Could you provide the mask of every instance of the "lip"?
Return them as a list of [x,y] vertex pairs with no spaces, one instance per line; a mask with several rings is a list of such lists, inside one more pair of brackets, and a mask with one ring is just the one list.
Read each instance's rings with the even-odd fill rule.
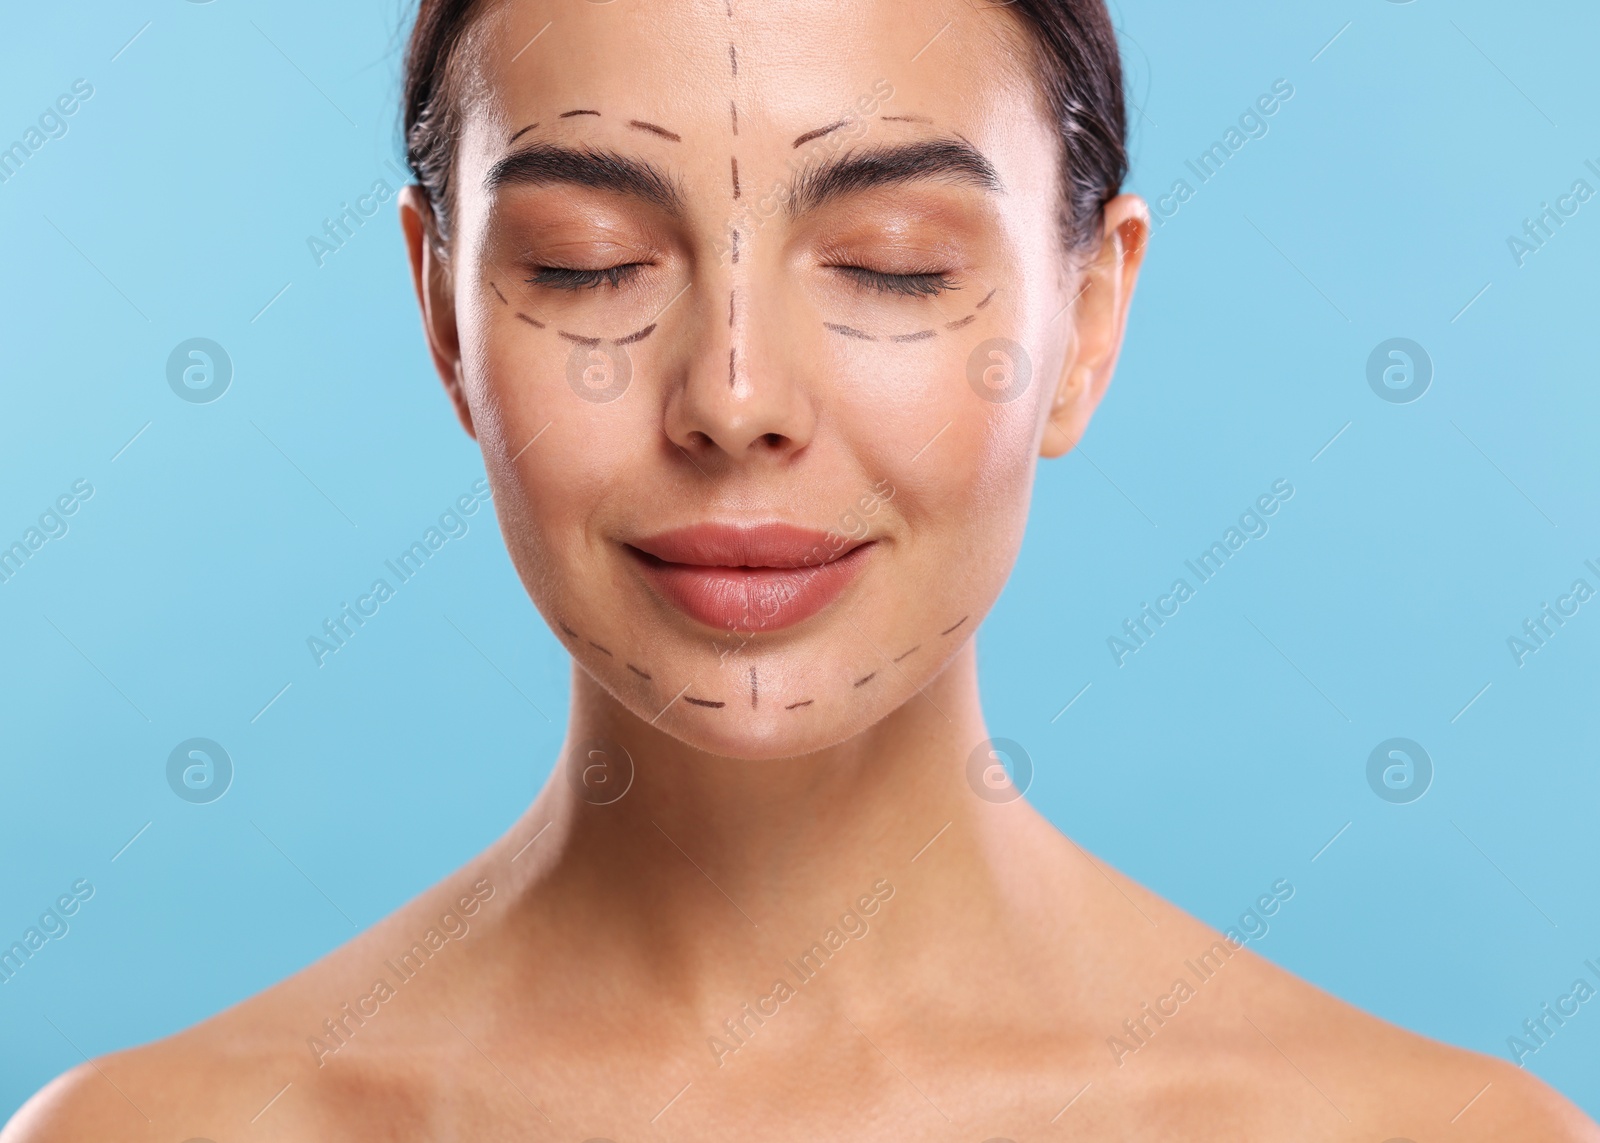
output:
[[656,591],[686,615],[719,631],[774,631],[793,626],[823,610],[847,588],[864,569],[874,542],[854,540],[835,551],[829,546],[829,533],[782,523],[744,524],[702,523],[634,541],[624,545]]

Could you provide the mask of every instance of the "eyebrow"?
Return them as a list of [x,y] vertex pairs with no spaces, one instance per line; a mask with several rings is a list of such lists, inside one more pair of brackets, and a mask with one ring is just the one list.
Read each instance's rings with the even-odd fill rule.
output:
[[648,162],[607,150],[576,149],[548,144],[535,144],[504,157],[491,167],[485,179],[485,189],[491,193],[510,185],[537,186],[566,185],[587,187],[635,197],[673,213],[682,213],[683,201],[677,187],[666,174]]
[[965,140],[932,140],[905,144],[880,146],[841,155],[802,172],[793,184],[787,207],[792,217],[814,210],[830,201],[869,190],[925,179],[963,184],[996,194],[1002,190],[1002,182],[990,161]]

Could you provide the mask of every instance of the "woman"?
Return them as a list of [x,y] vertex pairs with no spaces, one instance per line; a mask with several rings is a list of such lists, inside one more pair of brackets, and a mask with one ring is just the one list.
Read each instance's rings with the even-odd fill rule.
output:
[[401,208],[429,349],[463,426],[480,443],[505,539],[531,598],[575,659],[567,747],[542,795],[506,836],[456,874],[301,974],[171,1040],[85,1065],[47,1087],[8,1127],[6,1142],[86,1139],[1037,1139],[1597,1140],[1595,1126],[1525,1072],[1401,1032],[1292,978],[1086,855],[1021,800],[981,719],[972,635],[1004,584],[1024,531],[1035,461],[1073,448],[1110,381],[1149,227],[1143,202],[1118,192],[1125,165],[1120,67],[1102,0],[851,2],[424,0],[407,61],[406,124],[416,185]]

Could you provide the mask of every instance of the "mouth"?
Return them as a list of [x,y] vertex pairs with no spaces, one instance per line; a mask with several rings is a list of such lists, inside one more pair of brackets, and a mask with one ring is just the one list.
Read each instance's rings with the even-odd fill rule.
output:
[[791,627],[820,612],[838,597],[863,571],[875,542],[849,539],[835,550],[827,533],[780,523],[741,525],[705,523],[678,529],[623,545],[657,593],[687,616],[719,631],[764,632]]

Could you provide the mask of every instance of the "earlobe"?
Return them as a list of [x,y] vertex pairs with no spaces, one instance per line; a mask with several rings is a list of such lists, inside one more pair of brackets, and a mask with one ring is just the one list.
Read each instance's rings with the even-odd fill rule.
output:
[[477,437],[470,407],[466,393],[459,354],[455,359],[453,377],[444,383],[463,429],[476,442]]
[[414,287],[417,294],[424,332],[435,367],[464,429],[476,440],[476,435],[463,381],[459,334],[453,295],[453,277],[438,241],[432,205],[423,189],[413,184],[402,189],[398,201],[401,225],[406,240]]
[[1087,424],[1094,402],[1089,400],[1092,386],[1091,372],[1085,364],[1070,364],[1064,371],[1049,412],[1040,449],[1041,456],[1052,459],[1063,455],[1077,445]]

